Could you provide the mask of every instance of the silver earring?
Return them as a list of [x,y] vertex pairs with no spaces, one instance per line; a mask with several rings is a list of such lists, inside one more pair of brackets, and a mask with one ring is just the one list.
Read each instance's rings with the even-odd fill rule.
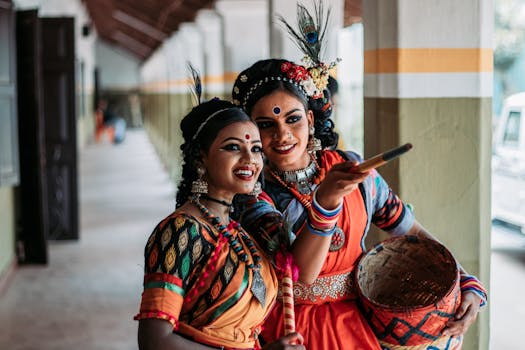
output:
[[194,180],[192,183],[192,187],[191,191],[192,193],[197,195],[204,194],[208,193],[208,185],[207,181],[203,179],[203,176],[205,172],[204,167],[203,169],[200,165],[196,170],[198,175],[198,179]]
[[315,129],[312,125],[309,130],[310,137],[308,142],[307,149],[308,153],[312,154],[318,151],[322,150],[322,146],[321,141],[317,138],[315,136]]
[[258,196],[261,192],[262,194],[262,186],[260,182],[258,181],[257,181],[254,186],[253,190],[250,193],[250,195],[254,196]]

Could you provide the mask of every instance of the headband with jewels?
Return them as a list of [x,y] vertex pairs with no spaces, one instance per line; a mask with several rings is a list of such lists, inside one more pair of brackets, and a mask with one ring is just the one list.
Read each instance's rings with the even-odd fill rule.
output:
[[309,98],[315,99],[323,98],[323,92],[327,87],[329,75],[329,71],[335,67],[339,59],[329,64],[322,62],[320,57],[326,32],[326,28],[330,17],[330,9],[325,11],[322,2],[313,3],[315,12],[313,17],[305,6],[297,3],[297,19],[298,31],[289,25],[282,16],[278,16],[278,20],[282,23],[298,47],[305,55],[302,60],[303,66],[284,60],[261,60],[241,73],[235,82],[233,89],[233,103],[245,108],[251,96],[256,91],[265,84],[272,81],[279,80],[295,84]]
[[[218,97],[214,97],[209,102],[215,103],[218,109],[210,113],[208,116],[199,114],[197,115],[203,119],[195,121],[197,126],[196,130],[192,133],[191,141],[195,141],[200,134],[203,129],[209,121],[217,116],[223,112],[231,110],[241,110],[236,106],[232,105],[230,101],[221,101]],[[192,78],[192,84],[191,88],[193,97],[195,101],[194,108],[198,108],[199,106],[203,106],[207,104],[206,102],[202,101],[202,94],[203,90],[202,81],[199,72],[188,62],[188,68],[191,74]],[[220,105],[223,108],[219,108]]]
[[287,82],[296,86],[304,94],[306,98],[319,98],[323,96],[322,90],[318,89],[308,71],[305,67],[286,60],[278,59],[262,60],[257,62],[249,68],[240,73],[234,84],[232,95],[232,102],[236,105],[240,106],[245,109],[250,98],[257,90],[268,82],[277,81]]

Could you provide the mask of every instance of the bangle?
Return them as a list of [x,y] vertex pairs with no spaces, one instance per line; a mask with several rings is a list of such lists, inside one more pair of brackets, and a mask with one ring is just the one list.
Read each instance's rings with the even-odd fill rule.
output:
[[460,276],[460,289],[462,293],[469,291],[477,294],[481,298],[480,305],[481,307],[487,304],[487,292],[479,280],[474,276],[463,273]]
[[312,225],[308,219],[307,221],[307,226],[309,230],[311,233],[319,236],[326,237],[332,236],[335,231],[336,227],[335,224],[333,227],[326,230],[320,229],[317,228]]
[[329,210],[326,209],[321,206],[316,199],[317,189],[316,189],[313,194],[312,199],[313,197],[312,203],[312,207],[315,207],[317,211],[324,215],[324,216],[331,217],[335,216],[339,214],[341,210],[343,205],[343,201],[340,202],[340,203],[335,209]]
[[312,204],[308,210],[308,221],[310,225],[314,230],[319,231],[328,231],[332,230],[335,226],[337,222],[343,206],[342,201],[338,206],[338,207],[332,210],[327,210],[320,206],[316,199],[316,190],[313,195]]

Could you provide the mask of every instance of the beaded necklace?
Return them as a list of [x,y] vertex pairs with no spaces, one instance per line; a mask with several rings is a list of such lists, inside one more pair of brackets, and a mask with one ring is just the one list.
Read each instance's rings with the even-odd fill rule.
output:
[[[284,180],[280,177],[278,173],[271,169],[268,169],[270,173],[275,180],[284,187],[288,189],[301,204],[307,209],[311,207],[312,197],[312,189],[307,193],[303,193],[300,188],[298,190],[296,182],[288,182]],[[314,157],[310,164],[307,168],[312,168],[312,163],[316,168],[315,175],[316,175],[313,179],[309,177],[308,181],[317,185],[324,179],[325,175],[325,169],[319,167],[317,161]],[[292,173],[289,170],[288,173]]]
[[[222,223],[219,218],[215,216],[203,205],[199,202],[198,197],[191,197],[191,203],[197,207],[201,212],[206,220],[212,224],[219,233],[218,242],[227,239],[230,246],[235,252],[239,258],[239,260],[245,263],[248,269],[253,270],[253,276],[252,285],[250,289],[255,297],[264,308],[265,303],[266,293],[266,287],[259,271],[262,267],[260,263],[262,258],[257,249],[254,242],[238,222],[231,220],[227,226]],[[252,257],[252,262],[249,263],[248,254],[244,251],[243,247],[238,238],[234,236],[233,231],[235,229],[238,233],[238,237],[247,245]]]

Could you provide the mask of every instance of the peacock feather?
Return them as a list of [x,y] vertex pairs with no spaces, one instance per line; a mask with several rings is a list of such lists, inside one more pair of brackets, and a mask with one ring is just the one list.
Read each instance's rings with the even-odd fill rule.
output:
[[188,62],[188,68],[191,74],[192,78],[192,83],[193,83],[191,87],[192,94],[194,97],[196,101],[196,105],[198,105],[201,103],[202,89],[202,82],[200,76],[200,74],[197,69],[194,68],[191,63]]
[[313,16],[305,6],[301,4],[297,3],[297,22],[298,28],[294,29],[282,16],[278,15],[277,18],[284,26],[294,42],[303,53],[316,65],[322,63],[320,57],[322,53],[324,39],[331,12],[330,8],[327,9],[326,13],[323,5],[322,0],[313,1],[314,12]]

